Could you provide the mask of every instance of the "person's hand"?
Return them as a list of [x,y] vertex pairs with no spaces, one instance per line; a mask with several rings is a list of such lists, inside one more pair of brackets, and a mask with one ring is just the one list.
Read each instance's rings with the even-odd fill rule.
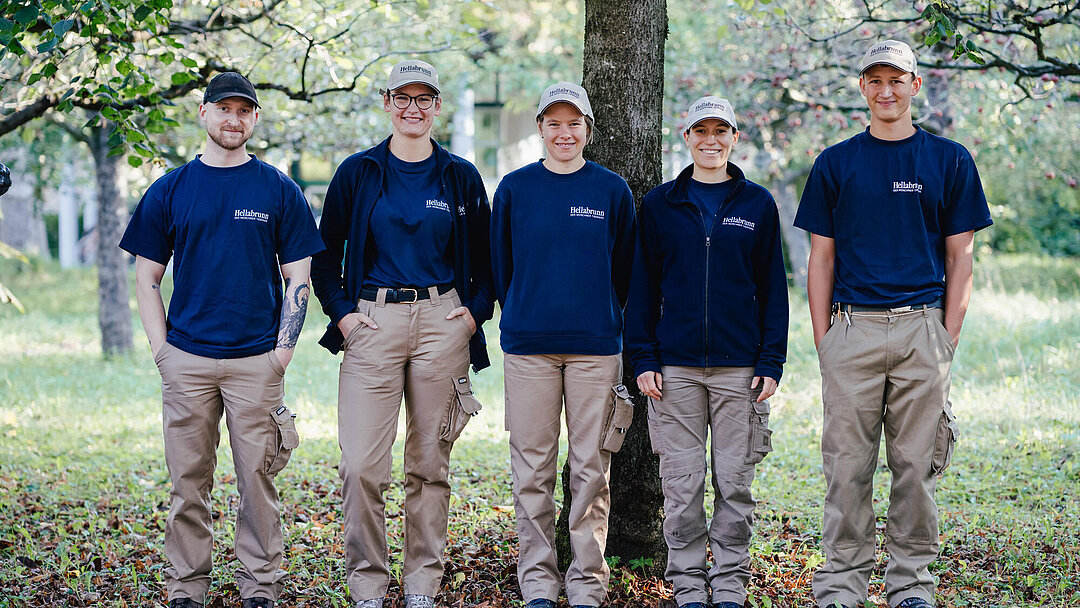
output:
[[468,308],[463,305],[452,310],[446,317],[447,321],[459,316],[463,317],[470,330],[470,335],[475,334],[477,327],[475,321]]
[[374,320],[362,313],[349,313],[340,319],[337,325],[343,336],[347,337],[358,325],[362,323],[374,330],[379,329]]
[[751,385],[751,389],[757,388],[760,383],[762,387],[761,393],[755,402],[760,402],[765,400],[775,394],[778,384],[776,380],[770,377],[755,376],[752,381]]
[[274,352],[283,370],[286,370],[293,356],[295,349],[291,348],[290,349],[276,348]]
[[636,380],[637,385],[641,393],[651,398],[658,399],[662,399],[662,374],[651,371],[646,371],[639,375]]

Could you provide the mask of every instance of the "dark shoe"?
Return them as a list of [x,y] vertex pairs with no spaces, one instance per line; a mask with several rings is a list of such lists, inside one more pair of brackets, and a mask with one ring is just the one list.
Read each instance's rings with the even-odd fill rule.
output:
[[713,604],[713,608],[743,608],[744,605],[733,602],[722,602]]
[[274,608],[275,601],[262,597],[255,597],[242,600],[241,608]]
[[384,604],[384,597],[378,597],[359,601],[356,603],[354,608],[383,608]]
[[699,602],[689,602],[682,605],[678,608],[706,608],[706,604]]
[[573,607],[571,608],[596,608],[598,607],[586,605],[573,605]]
[[169,601],[169,608],[203,608],[203,604],[195,601],[189,598],[177,598]]
[[913,596],[902,600],[897,606],[897,608],[933,608],[933,605],[922,598]]
[[530,601],[526,604],[526,608],[556,608],[556,602],[552,600],[544,598],[538,598]]

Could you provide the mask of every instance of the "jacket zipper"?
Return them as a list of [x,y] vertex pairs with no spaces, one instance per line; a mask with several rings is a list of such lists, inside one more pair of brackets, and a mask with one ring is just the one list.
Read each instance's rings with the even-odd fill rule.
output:
[[703,231],[705,234],[705,269],[704,292],[704,310],[703,319],[704,323],[703,342],[703,354],[705,361],[705,365],[708,366],[709,360],[709,325],[708,321],[709,315],[708,292],[709,294],[709,263],[711,243],[711,232],[705,221],[704,214],[699,207],[698,212],[702,222]]

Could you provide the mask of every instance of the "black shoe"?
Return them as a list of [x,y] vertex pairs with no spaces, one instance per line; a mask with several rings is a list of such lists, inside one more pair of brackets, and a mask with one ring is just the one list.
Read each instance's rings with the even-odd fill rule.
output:
[[526,604],[526,608],[556,608],[556,602],[552,600],[544,598],[537,598],[530,601]]
[[241,608],[274,608],[275,601],[262,597],[255,597],[242,600]]
[[713,608],[743,608],[744,605],[733,602],[722,602],[715,604],[713,604]]
[[597,607],[586,605],[573,605],[573,607],[571,608],[597,608]]
[[203,604],[195,601],[189,598],[177,598],[170,601],[168,605],[169,608],[203,608]]
[[679,606],[679,608],[706,608],[706,604],[702,602],[689,602]]
[[901,601],[897,606],[897,608],[933,608],[933,605],[921,597],[913,596],[914,597],[909,597]]

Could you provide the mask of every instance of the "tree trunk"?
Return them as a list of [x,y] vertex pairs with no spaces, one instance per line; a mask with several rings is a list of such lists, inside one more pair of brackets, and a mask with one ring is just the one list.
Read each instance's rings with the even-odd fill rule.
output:
[[806,177],[806,173],[802,170],[794,173],[789,172],[783,179],[775,182],[776,186],[773,190],[779,210],[781,235],[784,244],[794,283],[798,289],[805,291],[807,280],[808,259],[810,248],[809,234],[803,230],[795,227],[793,223],[799,204],[798,192],[796,186],[797,179]]
[[132,323],[129,302],[128,257],[118,246],[128,219],[127,207],[118,187],[118,172],[121,156],[108,156],[109,150],[108,140],[112,132],[112,127],[103,124],[90,128],[88,143],[94,159],[99,205],[99,220],[96,228],[98,276],[99,280],[99,322],[102,339],[102,349],[105,357],[130,352],[132,348]]
[[[585,149],[588,158],[616,172],[626,179],[638,204],[648,191],[663,181],[661,151],[664,46],[667,33],[666,0],[586,0],[583,84],[589,95],[596,119],[596,131],[593,142]],[[638,558],[651,559],[653,567],[662,571],[666,563],[666,547],[661,530],[663,498],[658,470],[660,461],[652,452],[648,434],[646,400],[638,393],[629,369],[624,365],[624,382],[634,394],[634,420],[620,452],[613,456],[611,472],[611,507],[606,555],[621,557],[625,562]],[[563,468],[564,505],[560,513],[556,538],[561,568],[569,564],[568,514],[572,498],[568,484],[569,471]]]

